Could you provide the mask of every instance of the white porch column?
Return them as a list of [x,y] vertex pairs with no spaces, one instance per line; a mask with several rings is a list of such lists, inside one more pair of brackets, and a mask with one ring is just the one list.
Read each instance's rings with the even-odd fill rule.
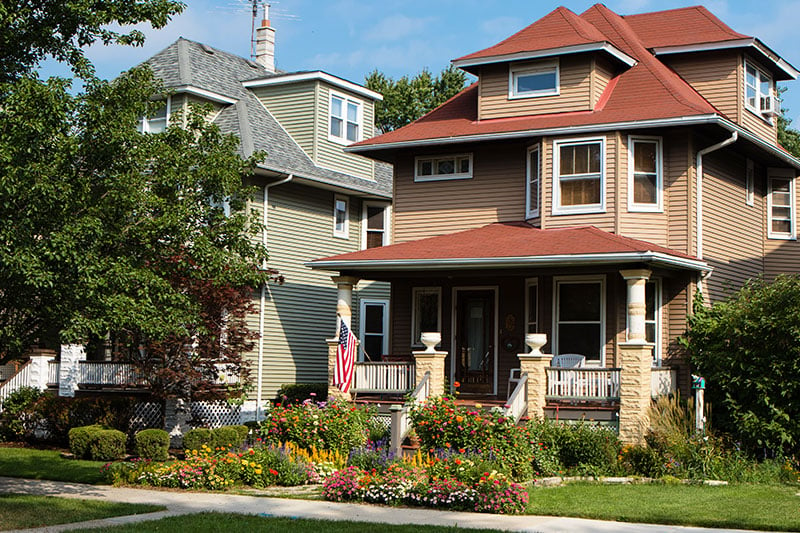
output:
[[628,340],[619,346],[620,390],[619,431],[620,438],[624,443],[637,444],[642,442],[649,425],[649,410],[651,403],[651,381],[653,348],[646,343],[645,324],[646,310],[645,288],[652,271],[645,269],[620,270],[620,273],[627,282]]
[[[337,315],[347,324],[348,328],[352,328],[352,292],[360,278],[349,276],[335,276],[331,278],[336,283],[338,292],[337,297]],[[336,338],[338,338],[339,332],[339,324],[337,320]]]
[[30,363],[30,386],[42,391],[47,390],[48,384],[49,362],[55,358],[56,352],[53,350],[37,348],[31,351],[29,355]]
[[79,367],[80,361],[86,361],[86,357],[85,346],[81,344],[62,344],[59,373],[59,396],[74,397],[75,392],[78,388],[79,376]]

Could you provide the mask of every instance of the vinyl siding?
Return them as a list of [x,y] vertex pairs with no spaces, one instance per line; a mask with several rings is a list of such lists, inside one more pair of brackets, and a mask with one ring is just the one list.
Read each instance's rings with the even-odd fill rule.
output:
[[[527,145],[519,143],[498,145],[485,144],[471,149],[459,149],[453,153],[473,152],[473,178],[467,179],[414,182],[414,158],[423,153],[406,153],[395,165],[393,217],[394,221],[393,242],[397,243],[465,230],[500,221],[519,221],[525,218],[525,161]],[[432,155],[441,155],[441,151]]]
[[[749,279],[761,275],[764,269],[763,252],[764,248],[763,205],[763,190],[756,189],[755,206],[746,205],[745,190],[746,159],[734,150],[727,149],[706,155],[703,162],[704,177],[703,184],[703,236],[704,256],[714,271],[707,284],[712,302],[720,300],[743,285]],[[731,213],[736,213],[736,221],[732,223]]]
[[665,56],[663,60],[707,100],[729,118],[735,121],[739,121],[740,105],[742,93],[739,86],[740,58],[741,54],[735,51],[720,51],[697,54],[684,54],[672,56]]
[[254,88],[253,92],[267,109],[308,155],[313,158],[314,141],[315,105],[315,82],[311,81],[292,84],[286,84]]
[[[336,285],[331,281],[332,272],[315,271],[303,265],[307,261],[326,256],[357,250],[360,245],[360,228],[361,204],[357,198],[349,198],[349,240],[332,237],[334,193],[328,191],[295,184],[285,184],[269,190],[268,248],[270,253],[269,266],[280,271],[285,278],[284,285],[269,284],[266,296],[263,375],[262,379],[263,399],[270,399],[282,384],[298,382],[327,382],[327,346],[324,340],[336,335]],[[358,333],[359,298],[389,299],[389,284],[361,281],[354,292],[353,305],[353,330]],[[258,345],[247,357],[251,362],[251,377],[256,381]],[[252,207],[260,213],[263,202],[263,186]],[[258,312],[249,317],[248,324],[254,331],[258,331]],[[260,291],[254,303],[259,306]]]
[[374,134],[374,106],[372,100],[367,100],[337,88],[333,88],[322,82],[316,84],[316,96],[318,108],[316,133],[317,137],[315,151],[312,157],[319,166],[342,172],[367,179],[374,179],[374,165],[373,161],[362,156],[354,154],[350,154],[343,151],[344,145],[329,139],[330,117],[329,113],[331,92],[337,93],[361,102],[362,112],[362,139],[371,138]]
[[[530,98],[509,99],[509,64],[492,65],[482,68],[480,72],[479,103],[479,119],[488,119],[562,112],[588,110],[592,109],[591,86],[592,62],[590,56],[585,54],[560,57],[559,62],[560,90],[559,95]],[[512,63],[512,66],[531,66],[551,62],[547,61]]]
[[693,248],[690,242],[690,226],[693,220],[694,208],[690,199],[693,189],[693,176],[692,169],[694,164],[692,152],[691,137],[686,130],[680,130],[668,136],[665,136],[664,155],[665,208],[667,215],[667,247],[686,253],[692,253]]
[[594,70],[592,80],[592,96],[591,105],[593,109],[601,97],[611,79],[615,76],[615,70],[611,62],[604,58],[605,57],[597,56],[595,60]]

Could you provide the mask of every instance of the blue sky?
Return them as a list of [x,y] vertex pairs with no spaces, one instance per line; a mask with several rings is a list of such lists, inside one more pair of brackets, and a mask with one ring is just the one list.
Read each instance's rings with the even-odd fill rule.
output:
[[[437,73],[452,59],[494,44],[536,20],[561,4],[580,14],[595,1],[503,0],[301,0],[272,1],[271,19],[276,31],[276,60],[278,68],[285,70],[323,70],[356,82],[362,82],[366,74],[376,68],[394,77],[415,73],[426,67]],[[111,78],[159,51],[181,36],[244,56],[250,54],[250,11],[247,0],[184,0],[189,7],[159,32],[143,26],[148,41],[142,48],[93,46],[88,52],[101,77]],[[800,37],[797,30],[800,17],[800,0],[709,0],[702,3],[736,31],[758,37],[796,67],[800,68]],[[657,0],[607,0],[604,4],[621,15],[696,5],[699,1]],[[784,103],[796,127],[800,127],[800,85],[799,81],[789,83]],[[42,75],[67,74],[59,65],[47,64],[42,68]]]

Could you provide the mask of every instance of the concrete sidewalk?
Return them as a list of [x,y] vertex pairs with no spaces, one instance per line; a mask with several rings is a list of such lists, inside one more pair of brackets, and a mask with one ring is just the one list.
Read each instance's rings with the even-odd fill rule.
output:
[[572,518],[537,516],[510,516],[444,511],[415,508],[396,508],[379,506],[226,494],[222,493],[175,492],[88,485],[84,484],[0,477],[0,492],[58,496],[68,498],[94,499],[118,502],[160,504],[167,507],[167,511],[54,526],[27,531],[41,531],[54,532],[86,527],[104,527],[190,513],[219,512],[330,520],[348,520],[372,523],[434,525],[548,533],[584,533],[597,532],[652,533],[660,532],[675,533],[730,533],[744,531],[660,525],[637,524]]

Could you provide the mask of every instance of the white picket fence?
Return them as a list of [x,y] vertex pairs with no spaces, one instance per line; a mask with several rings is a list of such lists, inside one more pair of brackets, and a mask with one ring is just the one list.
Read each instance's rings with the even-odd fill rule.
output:
[[620,378],[620,368],[572,368],[568,369],[556,368],[546,368],[547,378],[547,399],[587,400],[614,400],[619,399]]
[[2,404],[10,394],[22,387],[30,385],[30,362],[26,362],[17,372],[0,385],[0,410],[2,410]]
[[361,362],[354,365],[354,383],[352,389],[354,393],[393,393],[404,394],[412,390],[415,382],[415,363],[411,362],[406,363],[398,362]]

